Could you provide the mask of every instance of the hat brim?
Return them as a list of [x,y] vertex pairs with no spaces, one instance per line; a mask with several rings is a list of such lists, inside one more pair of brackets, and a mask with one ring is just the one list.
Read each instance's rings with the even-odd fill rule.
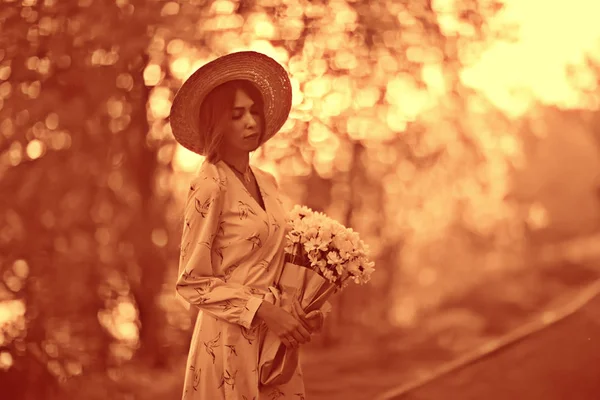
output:
[[202,102],[208,93],[216,87],[231,80],[247,80],[254,84],[262,94],[264,104],[265,130],[261,139],[261,145],[275,135],[281,128],[288,118],[292,103],[292,92],[290,80],[287,72],[278,62],[263,54],[251,51],[243,51],[229,54],[216,59],[201,67],[190,76],[177,92],[172,105],[169,119],[174,137],[182,146],[200,155],[205,155],[205,142],[201,136],[199,127],[202,122],[199,118],[199,112]]

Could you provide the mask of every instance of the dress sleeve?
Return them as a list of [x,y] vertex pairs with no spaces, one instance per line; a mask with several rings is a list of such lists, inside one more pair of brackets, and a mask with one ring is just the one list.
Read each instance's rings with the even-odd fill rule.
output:
[[224,199],[223,187],[209,176],[195,179],[190,188],[184,212],[184,224],[182,237],[178,279],[176,283],[176,291],[184,300],[200,309],[228,322],[238,324],[246,328],[250,328],[257,310],[262,302],[262,298],[256,297],[243,285],[226,282],[214,275],[212,264],[212,250],[213,240],[218,231],[218,226]]

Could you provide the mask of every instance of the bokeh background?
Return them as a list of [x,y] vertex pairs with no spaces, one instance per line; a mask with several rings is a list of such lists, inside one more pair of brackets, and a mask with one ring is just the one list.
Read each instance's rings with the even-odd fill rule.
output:
[[310,399],[370,399],[395,386],[406,384],[533,321],[543,325],[600,276],[600,25],[596,22],[600,7],[587,0],[552,2],[540,0],[186,0],[2,0],[0,4],[0,397],[4,399],[179,399],[194,313],[186,312],[174,298],[183,205],[188,182],[203,159],[175,144],[167,119],[175,91],[194,70],[220,55],[239,50],[257,50],[275,58],[289,71],[293,84],[293,111],[280,133],[252,156],[252,163],[276,175],[289,206],[299,202],[326,213],[359,231],[372,250],[377,269],[369,285],[350,287],[336,298],[324,332],[307,347],[304,360],[307,388]]

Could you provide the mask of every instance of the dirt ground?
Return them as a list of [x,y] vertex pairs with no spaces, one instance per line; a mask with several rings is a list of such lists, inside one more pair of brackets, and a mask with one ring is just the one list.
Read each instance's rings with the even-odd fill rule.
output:
[[[324,348],[309,344],[305,349],[303,364],[308,400],[415,400],[419,399],[462,400],[486,398],[518,400],[599,399],[590,394],[600,392],[600,300],[596,299],[569,317],[548,325],[548,320],[554,319],[600,279],[600,261],[571,263],[564,261],[540,268],[532,268],[490,281],[470,292],[450,299],[410,329],[397,330],[382,337],[365,337],[362,341]],[[139,366],[124,369],[117,384],[119,396],[111,389],[111,400],[180,400],[185,360],[184,356],[168,369],[147,371]],[[540,330],[515,343],[500,346],[495,352],[477,351],[500,341],[512,332],[530,324],[544,325]],[[475,356],[462,368],[454,368],[437,378],[437,371],[474,352]],[[403,393],[399,389],[417,386]],[[100,394],[92,400],[108,398]],[[84,391],[89,394],[89,385]]]
[[517,400],[541,399],[546,400],[596,400],[600,398],[600,296],[598,296],[574,314],[522,340],[507,346],[478,360],[417,388],[396,396],[385,396],[386,400],[473,400],[477,399],[502,400],[506,399]]

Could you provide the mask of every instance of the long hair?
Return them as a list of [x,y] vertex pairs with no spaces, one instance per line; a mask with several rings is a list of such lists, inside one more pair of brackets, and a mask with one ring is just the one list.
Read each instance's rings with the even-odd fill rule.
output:
[[264,107],[264,102],[261,93],[256,86],[249,81],[245,80],[232,80],[215,87],[212,91],[207,94],[200,107],[199,114],[200,122],[200,134],[204,139],[206,146],[206,158],[208,162],[215,163],[222,159],[220,154],[226,127],[231,120],[235,99],[236,90],[242,90],[252,99],[260,114],[260,121],[258,121],[260,128],[261,136],[264,135],[265,124]]

